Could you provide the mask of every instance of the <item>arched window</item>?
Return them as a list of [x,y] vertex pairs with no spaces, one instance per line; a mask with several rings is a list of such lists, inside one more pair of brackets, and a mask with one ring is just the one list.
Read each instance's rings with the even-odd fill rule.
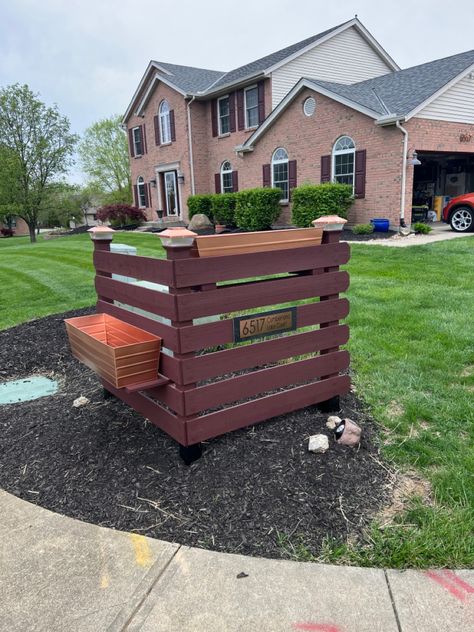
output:
[[288,154],[284,148],[277,148],[272,155],[271,167],[272,179],[272,187],[279,187],[282,191],[282,195],[281,197],[282,201],[287,201],[289,197],[289,185],[288,162]]
[[345,184],[348,184],[354,187],[355,157],[355,144],[352,138],[346,136],[342,136],[335,142],[333,149],[333,168],[332,170],[334,182]]
[[168,102],[164,99],[159,106],[160,133],[160,138],[161,144],[171,143],[171,135],[170,114],[170,110]]
[[144,178],[140,176],[137,179],[137,203],[140,208],[147,208],[147,198]]
[[230,161],[224,161],[221,166],[220,172],[221,180],[221,193],[229,193],[233,192],[233,184],[232,169]]

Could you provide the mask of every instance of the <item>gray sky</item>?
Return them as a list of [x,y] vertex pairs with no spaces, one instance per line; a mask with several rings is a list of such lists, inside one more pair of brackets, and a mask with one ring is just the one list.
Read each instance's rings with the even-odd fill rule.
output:
[[474,13],[471,0],[440,1],[436,0],[402,0],[390,3],[374,0],[327,2],[316,0],[239,0],[231,3],[206,0],[139,0],[135,2],[118,0],[0,0],[0,86],[17,82],[26,83],[47,103],[57,103],[61,112],[70,118],[74,131],[80,133],[95,120],[125,110],[150,59],[220,70],[229,70],[350,19],[356,14],[366,27],[402,68],[414,65],[474,48]]

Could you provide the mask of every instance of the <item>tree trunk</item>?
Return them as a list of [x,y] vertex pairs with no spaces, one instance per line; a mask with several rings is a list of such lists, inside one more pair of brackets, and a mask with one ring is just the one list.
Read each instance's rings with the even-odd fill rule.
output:
[[29,228],[30,241],[31,243],[35,243],[36,241],[36,229],[35,225],[28,224]]

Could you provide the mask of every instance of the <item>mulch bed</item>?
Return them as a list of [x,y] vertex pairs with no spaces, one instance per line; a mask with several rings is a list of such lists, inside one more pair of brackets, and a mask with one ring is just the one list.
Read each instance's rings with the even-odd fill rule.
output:
[[[179,459],[177,443],[117,399],[104,400],[102,389],[95,374],[71,357],[62,318],[91,313],[92,308],[48,317],[0,332],[0,381],[38,374],[49,375],[60,380],[61,388],[57,394],[30,402],[0,406],[0,487],[24,499],[65,515],[103,526],[140,533],[152,537],[215,550],[276,558],[288,556],[293,544],[302,544],[316,556],[325,538],[355,539],[390,496],[389,474],[378,453],[375,426],[353,393],[342,399],[342,414],[350,417],[363,426],[363,440],[358,451],[331,442],[330,450],[321,456],[307,452],[307,436],[321,432],[329,433],[325,426],[327,418],[312,407],[206,442],[203,457],[188,467]],[[80,408],[72,407],[73,400],[82,395],[90,399],[90,403]]]
[[370,234],[356,234],[348,229],[343,231],[341,238],[342,241],[354,242],[363,241],[368,241],[386,239],[390,239],[398,233],[396,231],[380,232],[374,232]]

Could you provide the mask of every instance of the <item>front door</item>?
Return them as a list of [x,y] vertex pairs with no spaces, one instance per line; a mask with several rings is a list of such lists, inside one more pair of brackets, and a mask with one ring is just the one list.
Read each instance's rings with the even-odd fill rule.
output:
[[166,210],[166,214],[169,216],[179,216],[179,201],[177,185],[176,171],[169,171],[164,173],[164,186]]

